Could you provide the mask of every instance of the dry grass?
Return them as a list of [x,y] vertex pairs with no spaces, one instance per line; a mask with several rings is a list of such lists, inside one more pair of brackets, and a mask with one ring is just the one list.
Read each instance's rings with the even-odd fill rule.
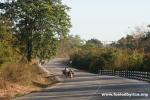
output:
[[15,83],[19,83],[23,85],[25,84],[23,83],[30,85],[32,79],[37,79],[38,77],[36,76],[41,74],[41,73],[40,69],[36,66],[38,65],[32,65],[20,63],[18,64],[11,64],[3,67],[1,71],[1,76],[3,80]]
[[[30,92],[39,90],[43,84],[47,86],[50,84],[57,82],[54,76],[44,78],[43,76],[45,73],[40,69],[36,63],[29,63],[31,64],[23,63],[18,63],[16,64],[12,64],[5,66],[2,67],[0,71],[0,97],[13,97],[19,94],[25,94]],[[39,86],[35,83],[41,84]]]
[[0,97],[10,98],[15,96],[18,95],[30,93],[31,91],[35,91],[39,90],[39,88],[30,86],[23,86],[16,83],[13,83],[5,81],[4,85],[5,83],[5,88],[1,89],[0,90]]

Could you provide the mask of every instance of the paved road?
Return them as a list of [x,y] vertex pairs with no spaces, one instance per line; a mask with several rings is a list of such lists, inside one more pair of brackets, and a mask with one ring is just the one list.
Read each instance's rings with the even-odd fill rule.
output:
[[66,67],[61,61],[65,59],[58,58],[60,59],[55,59],[45,66],[48,70],[50,70],[56,74],[61,80],[61,82],[51,87],[47,88],[40,92],[34,93],[29,94],[25,96],[14,99],[17,100],[150,100],[150,83],[145,82],[136,80],[127,79],[118,77],[110,76],[100,76],[86,72],[75,69],[73,69],[75,72],[75,78],[73,79],[65,79],[63,75],[62,77],[61,70],[63,70],[65,66]]

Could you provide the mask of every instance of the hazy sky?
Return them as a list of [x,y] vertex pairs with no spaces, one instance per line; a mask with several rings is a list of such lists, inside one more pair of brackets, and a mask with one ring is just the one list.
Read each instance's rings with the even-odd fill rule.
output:
[[85,39],[96,38],[102,40],[117,40],[128,33],[130,33],[129,31],[133,30],[136,26],[138,26],[150,24],[150,0],[63,0],[65,4],[72,8],[71,9],[70,13],[69,13],[71,17],[72,26],[70,34],[77,34],[81,36],[81,38]]

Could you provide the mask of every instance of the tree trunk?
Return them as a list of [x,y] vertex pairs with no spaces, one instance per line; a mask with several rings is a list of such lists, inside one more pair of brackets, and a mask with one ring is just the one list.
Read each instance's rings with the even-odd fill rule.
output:
[[29,39],[27,45],[27,58],[29,62],[31,62],[32,56],[32,39]]
[[28,36],[27,47],[27,59],[30,63],[31,62],[32,56],[32,48],[33,50],[32,41],[32,29],[30,28],[28,28],[28,34],[27,32]]

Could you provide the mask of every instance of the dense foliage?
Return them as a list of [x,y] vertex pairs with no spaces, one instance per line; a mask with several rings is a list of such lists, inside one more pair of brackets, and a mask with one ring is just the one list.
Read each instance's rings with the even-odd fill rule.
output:
[[72,66],[73,66],[80,69],[87,70],[92,72],[96,72],[101,69],[106,69],[123,70],[135,70],[146,71],[150,71],[150,56],[147,54],[142,53],[139,51],[132,51],[116,49],[112,49],[96,48],[92,48],[90,49],[84,49],[80,50],[77,52],[71,55],[70,59],[72,62]]
[[77,35],[73,36],[75,35],[69,35],[65,38],[61,38],[59,42],[59,48],[57,54],[58,57],[67,57],[75,51],[77,51],[84,43],[84,41],[80,38],[81,37]]
[[15,38],[12,33],[11,23],[12,22],[6,19],[7,18],[0,17],[0,66],[4,64],[5,63],[10,63],[16,61],[18,57],[17,49],[14,47],[15,39]]
[[1,16],[3,16],[7,18],[12,22],[13,32],[18,40],[17,44],[19,48],[21,53],[29,60],[27,61],[31,61],[32,58],[36,58],[36,57],[42,60],[49,59],[56,53],[57,43],[60,36],[61,36],[65,37],[69,31],[70,26],[70,18],[67,13],[69,9],[67,6],[62,4],[61,0],[9,0],[3,3],[0,3],[1,8],[0,6],[1,13],[0,11]]
[[[72,66],[73,66],[80,69],[86,70],[92,72],[99,72],[97,71],[101,69],[105,69],[124,70],[133,70],[146,71],[150,71],[150,50],[149,46],[150,42],[150,32],[145,32],[147,33],[144,33],[139,37],[138,38],[133,36],[134,35],[128,35],[125,37],[124,37],[117,41],[117,43],[112,43],[109,48],[104,46],[98,47],[97,44],[91,44],[96,46],[90,46],[88,42],[75,52],[71,55],[70,54],[70,59],[72,62]],[[90,39],[89,41],[91,41]]]
[[150,44],[149,46],[150,42],[150,32],[148,31],[149,32],[144,32],[141,34],[139,35],[142,35],[137,37],[133,35],[128,35],[125,37],[123,37],[116,42],[118,43],[112,43],[111,45],[114,47],[122,49],[126,49],[127,48],[131,50],[138,49],[144,49],[142,50],[146,53],[149,53],[150,51]]
[[87,41],[86,42],[86,46],[97,47],[102,47],[103,45],[100,40],[96,39],[91,39]]

